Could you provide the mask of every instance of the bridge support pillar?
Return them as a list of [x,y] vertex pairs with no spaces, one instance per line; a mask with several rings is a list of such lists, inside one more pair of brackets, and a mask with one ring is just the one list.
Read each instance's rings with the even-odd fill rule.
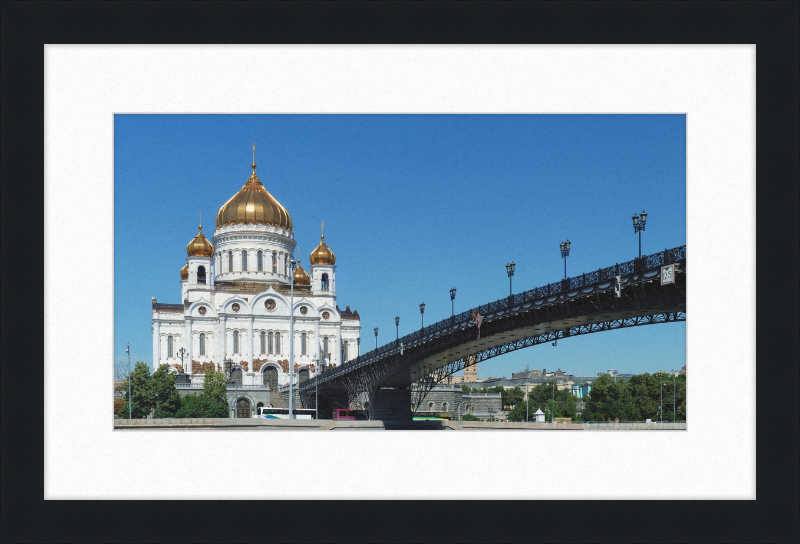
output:
[[376,389],[370,396],[370,419],[375,420],[412,421],[411,404],[411,389]]

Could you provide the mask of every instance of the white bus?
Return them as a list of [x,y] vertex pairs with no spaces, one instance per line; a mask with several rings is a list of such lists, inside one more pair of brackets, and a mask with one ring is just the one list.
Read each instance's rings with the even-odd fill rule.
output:
[[[255,418],[278,419],[289,419],[289,410],[285,408],[262,407],[258,407],[256,413],[251,417]],[[296,419],[315,419],[315,409],[294,409],[293,411]]]

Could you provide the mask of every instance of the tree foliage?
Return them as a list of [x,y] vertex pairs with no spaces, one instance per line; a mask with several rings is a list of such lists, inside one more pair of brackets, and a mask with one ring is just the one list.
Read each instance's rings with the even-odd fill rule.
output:
[[209,397],[212,401],[221,403],[227,405],[227,384],[228,380],[222,372],[208,369],[205,372],[203,391],[205,395]]
[[[664,373],[649,374],[645,373],[631,377],[628,381],[620,379],[616,381],[606,374],[599,374],[597,379],[592,384],[586,407],[582,414],[582,419],[589,421],[602,421],[619,419],[621,421],[640,421],[648,419],[661,420],[660,406],[663,411],[663,421],[686,421],[686,375],[675,376]],[[673,392],[674,396],[674,418],[673,416]]]
[[228,417],[228,409],[226,404],[218,402],[212,399],[204,392],[196,395],[188,395],[183,397],[180,407],[173,416],[176,418],[223,418]]
[[155,408],[154,413],[154,418],[161,418],[172,417],[177,412],[181,405],[181,399],[176,387],[174,374],[169,371],[168,365],[162,365],[152,374],[153,392],[154,396],[153,403]]
[[154,399],[152,377],[150,373],[149,368],[144,362],[137,361],[134,369],[131,375],[131,399],[128,398],[128,392],[127,388],[123,389],[124,393],[125,405],[122,410],[123,416],[128,409],[127,404],[129,401],[131,405],[131,416],[135,419],[140,419],[145,418],[150,414],[154,404]]

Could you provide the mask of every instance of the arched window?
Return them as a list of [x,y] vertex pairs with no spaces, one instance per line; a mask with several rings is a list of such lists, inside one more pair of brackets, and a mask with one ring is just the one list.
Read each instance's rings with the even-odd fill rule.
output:
[[272,256],[272,269],[273,273],[277,273],[277,257],[275,253],[273,251]]
[[263,354],[267,352],[265,351],[266,345],[266,333],[262,331],[260,334],[260,342],[261,346],[260,353],[262,353]]
[[326,273],[322,274],[321,283],[321,290],[324,291],[328,291],[329,289],[329,280],[328,275],[329,274]]
[[247,261],[248,253],[245,249],[242,252],[242,271],[247,271],[248,267]]
[[329,353],[328,346],[328,337],[326,336],[327,337],[323,337],[323,351],[326,355]]
[[200,266],[198,267],[197,276],[197,283],[205,283],[206,279],[206,273],[205,268],[204,266]]
[[275,333],[274,338],[275,336],[275,353],[280,355],[281,353],[281,344],[280,337],[281,339],[280,333]]
[[448,404],[447,402],[443,402],[442,405],[442,410],[443,412],[447,412],[448,408]]
[[343,342],[343,346],[344,360],[345,361],[349,360],[348,348],[348,344],[347,342]]
[[199,339],[199,343],[200,355],[205,355],[205,334],[201,332]]
[[259,272],[263,270],[263,255],[262,251],[258,251],[257,256],[257,269]]
[[230,252],[228,254],[228,272],[232,272],[233,270],[233,254],[234,253]]
[[235,354],[239,354],[239,332],[237,331],[233,331],[233,350]]
[[268,352],[269,354],[273,354],[274,350],[273,344],[273,340],[274,336],[272,332],[270,332],[268,336]]
[[301,355],[306,355],[307,347],[307,336],[305,332],[301,334]]
[[173,357],[173,335],[172,337],[171,335],[167,337],[167,348],[168,356],[169,358]]
[[434,406],[433,402],[429,402],[428,406],[428,410],[429,412],[433,412],[433,406]]

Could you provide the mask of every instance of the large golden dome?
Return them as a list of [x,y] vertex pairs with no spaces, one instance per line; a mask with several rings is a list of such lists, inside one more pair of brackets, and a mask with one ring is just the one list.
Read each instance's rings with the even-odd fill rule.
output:
[[310,285],[310,276],[306,272],[300,265],[300,261],[298,259],[298,267],[294,270],[293,279],[293,283],[296,285]]
[[189,274],[188,269],[188,263],[184,265],[180,271],[180,275],[182,281],[188,279]]
[[[331,250],[324,242],[324,230],[322,231],[321,237],[321,241],[317,247],[310,253],[310,261],[312,265],[317,265],[322,264],[331,265],[335,264],[335,255]],[[324,221],[322,224],[323,230],[324,228]]]
[[255,173],[256,166],[255,161],[251,166],[254,171],[243,187],[227,202],[219,210],[216,217],[216,227],[233,224],[252,224],[273,225],[292,231],[292,221],[288,212],[264,187]]
[[203,234],[202,231],[202,226],[199,226],[199,231],[198,233],[187,246],[186,250],[188,256],[202,256],[209,257],[213,256],[214,250],[213,246]]

